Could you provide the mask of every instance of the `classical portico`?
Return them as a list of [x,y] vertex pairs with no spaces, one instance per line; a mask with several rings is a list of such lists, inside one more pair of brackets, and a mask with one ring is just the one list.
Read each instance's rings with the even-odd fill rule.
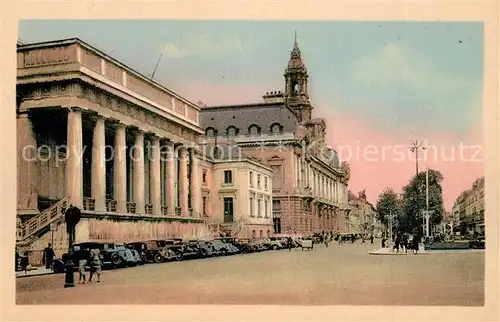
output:
[[198,164],[199,150],[195,142],[203,132],[198,123],[199,108],[194,104],[134,71],[78,39],[18,46],[17,114],[18,118],[18,168],[19,172],[18,195],[18,214],[24,223],[33,218],[28,234],[41,229],[39,219],[35,224],[33,220],[64,199],[82,209],[84,218],[80,234],[81,239],[89,240],[107,238],[126,241],[136,236],[137,230],[145,230],[140,224],[130,226],[131,232],[116,232],[111,228],[96,227],[107,220],[152,223],[165,223],[165,228],[150,228],[143,238],[168,237],[156,236],[161,229],[172,236],[199,235],[203,221],[201,214],[201,170]]

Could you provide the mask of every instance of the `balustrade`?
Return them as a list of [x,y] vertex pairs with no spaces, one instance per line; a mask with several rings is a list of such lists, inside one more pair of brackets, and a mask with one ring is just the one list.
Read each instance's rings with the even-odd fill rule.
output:
[[84,210],[91,211],[95,211],[95,200],[94,198],[84,197],[83,200],[83,206]]
[[126,205],[127,209],[127,213],[130,213],[135,214],[136,212],[136,203],[134,202],[127,202]]
[[117,210],[117,202],[116,200],[108,199],[106,201],[106,210],[109,212],[116,212]]

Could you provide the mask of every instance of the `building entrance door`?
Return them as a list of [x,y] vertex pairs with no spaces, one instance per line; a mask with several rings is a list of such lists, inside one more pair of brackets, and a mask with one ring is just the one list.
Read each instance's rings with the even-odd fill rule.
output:
[[224,222],[226,223],[235,221],[234,220],[234,209],[233,198],[231,197],[225,197],[224,199],[223,197],[224,207]]

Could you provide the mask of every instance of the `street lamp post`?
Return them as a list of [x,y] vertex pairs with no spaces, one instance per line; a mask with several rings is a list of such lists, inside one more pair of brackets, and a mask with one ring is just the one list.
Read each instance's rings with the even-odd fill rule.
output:
[[417,198],[417,209],[420,210],[420,194],[418,182],[418,178],[419,170],[418,166],[419,158],[418,153],[420,149],[425,150],[428,148],[422,144],[425,142],[416,140],[411,142],[410,151],[415,153],[416,169],[415,183]]
[[81,218],[81,214],[80,210],[76,207],[71,205],[65,212],[65,217],[64,217],[66,224],[68,236],[68,260],[65,265],[65,281],[64,288],[74,287],[74,268],[73,255],[74,257],[73,248],[73,244],[75,237],[75,228]]

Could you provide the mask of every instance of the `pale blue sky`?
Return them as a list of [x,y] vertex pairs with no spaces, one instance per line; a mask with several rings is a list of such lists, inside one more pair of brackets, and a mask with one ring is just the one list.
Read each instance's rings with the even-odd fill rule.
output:
[[283,88],[283,74],[293,42],[294,29],[298,31],[299,44],[310,76],[310,92],[318,114],[326,118],[332,114],[368,119],[373,126],[399,128],[416,127],[420,133],[441,132],[461,137],[467,135],[473,124],[481,121],[483,65],[483,23],[438,22],[434,23],[410,22],[369,22],[315,21],[308,22],[238,21],[212,21],[70,20],[64,21],[33,20],[20,22],[19,36],[25,43],[78,37],[146,75],[153,71],[161,50],[165,47],[164,55],[156,74],[156,80],[195,102],[201,100],[208,104],[240,103],[259,100],[262,93]]

